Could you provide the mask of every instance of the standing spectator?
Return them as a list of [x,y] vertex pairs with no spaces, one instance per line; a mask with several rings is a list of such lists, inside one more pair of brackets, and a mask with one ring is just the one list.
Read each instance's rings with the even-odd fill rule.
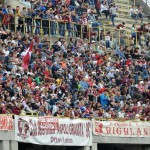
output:
[[11,5],[7,6],[7,9],[10,21],[9,22],[9,29],[13,31],[15,31],[15,23],[14,12],[11,6],[9,6]]
[[17,9],[18,13],[18,17],[19,15],[18,22],[18,26],[17,30],[20,31],[21,28],[21,32],[25,32],[25,25],[24,27],[26,16],[27,16],[26,7],[23,7],[21,13],[18,6],[17,8],[18,10]]
[[33,19],[32,19],[34,15],[33,12],[34,11],[30,8],[28,8],[27,11],[27,16],[26,20],[27,26],[27,32],[31,32],[32,34],[33,30],[33,26],[34,22],[33,24]]
[[111,15],[112,25],[115,26],[115,19],[117,10],[117,6],[116,8],[115,4],[112,4],[110,10]]
[[101,16],[100,9],[101,11],[101,4],[100,0],[95,0],[95,6],[98,17]]
[[106,49],[110,49],[110,32],[108,32],[105,37],[106,47]]

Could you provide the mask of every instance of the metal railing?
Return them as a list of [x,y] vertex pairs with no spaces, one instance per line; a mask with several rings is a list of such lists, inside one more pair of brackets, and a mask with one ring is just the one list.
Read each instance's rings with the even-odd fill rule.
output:
[[[141,35],[139,37],[139,32],[135,31],[137,35],[133,38],[130,32],[125,29],[115,29],[107,30],[107,26],[100,26],[93,27],[92,24],[80,24],[72,22],[66,22],[62,21],[52,20],[37,18],[33,18],[25,17],[27,18],[22,18],[22,21],[18,21],[18,17],[15,16],[8,21],[10,22],[4,23],[2,25],[3,27],[15,32],[20,31],[24,33],[29,32],[33,34],[49,35],[49,39],[51,44],[53,44],[53,40],[55,40],[61,37],[65,38],[66,42],[70,40],[70,38],[75,38],[86,39],[86,41],[90,43],[93,39],[94,40],[96,44],[97,42],[102,41],[100,40],[106,41],[105,37],[108,35],[108,31],[110,32],[109,37],[110,35],[110,40],[113,44],[115,43],[119,45],[124,44],[128,46],[133,45],[137,45],[139,44],[139,40],[141,40],[141,37],[144,37],[145,33],[141,31]],[[144,44],[145,40],[146,39],[142,38],[143,42]]]

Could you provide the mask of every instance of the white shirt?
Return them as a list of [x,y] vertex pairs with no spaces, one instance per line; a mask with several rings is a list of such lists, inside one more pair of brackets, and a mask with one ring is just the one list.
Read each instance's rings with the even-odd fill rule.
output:
[[104,10],[109,10],[103,5],[101,5],[101,12]]
[[108,79],[109,78],[113,78],[114,77],[114,73],[110,72],[107,74]]
[[110,41],[110,36],[106,35],[108,36],[105,36],[105,40]]
[[116,7],[112,7],[111,6],[110,11],[112,14],[116,14],[117,8]]
[[3,53],[6,55],[4,56],[8,56],[10,52],[7,50],[8,51],[4,50]]
[[130,11],[130,15],[135,14],[136,14],[136,10],[133,8],[131,8]]
[[110,115],[107,111],[104,115],[104,117],[109,118],[111,118],[111,113]]
[[121,112],[118,112],[118,118],[124,118],[125,114],[126,113]]
[[69,79],[73,79],[73,75],[72,74],[68,74]]
[[53,105],[52,114],[54,115],[59,109],[56,105]]

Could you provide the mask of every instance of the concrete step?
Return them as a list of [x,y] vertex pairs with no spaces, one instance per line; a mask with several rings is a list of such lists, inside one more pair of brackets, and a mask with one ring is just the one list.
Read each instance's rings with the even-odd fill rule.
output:
[[133,6],[130,4],[124,4],[116,2],[115,5],[119,8],[125,8],[129,9]]
[[130,4],[130,2],[125,0],[126,1],[122,0],[115,0],[115,3],[126,4]]
[[[105,31],[108,31],[115,32],[116,27],[114,27],[111,25],[109,26],[105,26]],[[126,27],[126,31],[130,34],[131,32],[131,28],[130,27]],[[117,26],[117,23],[116,24]]]
[[16,6],[19,6],[21,9],[26,6],[24,5],[23,4],[18,1],[20,0],[5,0],[5,4],[7,5],[11,5],[13,7],[11,8],[16,8]]
[[120,10],[119,8],[117,12],[118,16],[119,16],[123,14],[128,15],[129,15],[129,9],[125,9],[121,8]]
[[[134,19],[129,17],[127,18],[123,17],[125,18],[119,17],[118,18],[117,16],[116,21],[119,22],[125,21],[126,23],[133,24],[135,21]],[[145,24],[149,23],[149,21],[144,20],[143,23]],[[135,23],[136,24],[140,24],[142,22],[139,20],[137,20],[137,23]]]

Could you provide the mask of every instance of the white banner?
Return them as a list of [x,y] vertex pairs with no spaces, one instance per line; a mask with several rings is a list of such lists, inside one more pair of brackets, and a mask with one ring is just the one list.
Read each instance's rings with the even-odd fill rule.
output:
[[109,136],[126,137],[150,137],[150,122],[134,122],[128,121],[124,122],[110,121],[98,121],[94,120],[92,121],[93,123],[93,133],[94,135]]
[[21,142],[37,144],[42,145],[52,145],[81,146],[91,146],[92,144],[92,122],[89,120],[78,119],[62,118],[43,117],[39,117],[19,116],[15,116],[15,140]]

